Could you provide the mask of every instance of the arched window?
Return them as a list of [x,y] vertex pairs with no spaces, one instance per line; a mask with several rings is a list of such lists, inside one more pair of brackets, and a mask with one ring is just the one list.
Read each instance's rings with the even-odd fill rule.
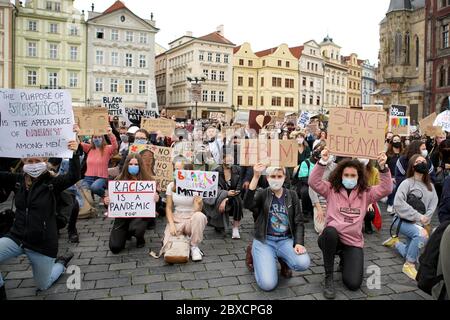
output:
[[395,37],[395,64],[400,64],[401,62],[402,41],[402,34],[398,32]]
[[416,68],[420,67],[419,66],[419,64],[420,60],[419,62],[420,45],[418,36],[416,36],[415,46],[416,52]]
[[440,68],[439,79],[439,85],[440,87],[444,87],[445,85],[446,75],[446,71],[444,67],[443,66]]
[[405,62],[408,66],[410,63],[410,36],[409,31],[405,36],[405,52],[406,56],[405,58]]

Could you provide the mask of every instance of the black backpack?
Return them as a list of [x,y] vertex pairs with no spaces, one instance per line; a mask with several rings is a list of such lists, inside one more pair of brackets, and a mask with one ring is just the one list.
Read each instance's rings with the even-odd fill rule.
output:
[[[423,253],[419,259],[420,265],[416,279],[418,283],[418,287],[427,294],[432,295],[432,290],[434,286],[443,280],[443,275],[438,276],[437,273],[440,251],[441,240],[446,228],[450,225],[450,221],[445,222],[440,224],[439,226],[431,236],[427,244]],[[445,284],[443,291],[440,296],[445,296],[446,292]]]

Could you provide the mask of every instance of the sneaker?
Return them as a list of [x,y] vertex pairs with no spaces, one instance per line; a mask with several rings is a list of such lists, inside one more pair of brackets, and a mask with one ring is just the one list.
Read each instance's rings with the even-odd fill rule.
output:
[[417,271],[414,265],[409,264],[405,263],[403,267],[402,272],[406,275],[411,279],[415,281],[416,281],[417,273]]
[[55,263],[59,263],[63,265],[66,269],[69,263],[72,259],[74,256],[74,255],[71,251],[63,256],[58,257],[55,261]]
[[324,284],[323,282],[324,287],[323,294],[326,299],[330,300],[334,300],[336,296],[336,291],[335,291],[333,275],[332,274],[330,275],[326,275],[325,277]]
[[393,248],[394,248],[397,243],[399,242],[399,238],[397,237],[392,237],[390,238],[384,242],[383,243],[382,245],[386,247]]
[[390,206],[390,204],[387,208],[387,212],[390,214],[394,213],[393,212],[393,206]]
[[238,228],[233,228],[232,233],[232,239],[236,240],[241,239],[240,235],[239,230]]
[[191,249],[191,258],[193,262],[197,262],[202,261],[203,254],[201,250],[197,247],[192,246]]

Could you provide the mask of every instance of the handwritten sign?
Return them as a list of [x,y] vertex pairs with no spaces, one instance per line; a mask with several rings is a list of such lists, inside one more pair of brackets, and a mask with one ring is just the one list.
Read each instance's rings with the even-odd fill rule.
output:
[[405,136],[409,136],[411,131],[410,130],[410,117],[393,117],[391,116],[389,120],[389,131],[393,133],[395,134],[393,135]]
[[129,108],[125,107],[124,110],[125,120],[126,120],[132,125],[139,126],[144,118],[154,118],[157,116],[157,112],[156,112],[152,110],[144,109],[133,108]]
[[75,123],[79,125],[80,129],[80,134],[89,136],[96,135],[107,135],[107,128],[109,127],[108,116],[108,112],[106,108],[94,108],[96,107],[87,108],[83,107],[73,108],[75,120]]
[[442,127],[435,127],[433,126],[435,121],[437,117],[437,113],[433,113],[431,114],[425,118],[419,121],[420,132],[427,135],[431,137],[435,136],[434,134],[436,133],[438,129],[442,132]]
[[384,150],[384,137],[386,121],[386,114],[382,112],[364,111],[338,108],[330,110],[328,133],[327,146],[331,154],[346,157],[356,157],[372,159],[377,159],[379,153]]
[[108,218],[156,218],[156,207],[154,197],[156,190],[155,182],[147,181],[110,181],[109,183],[108,190],[110,201],[108,208]]
[[165,119],[161,118],[157,119],[148,119],[142,118],[141,125],[141,127],[151,133],[155,133],[160,130],[162,134],[167,137],[171,137],[174,133],[175,127],[176,127],[176,123],[172,120]]
[[240,149],[239,164],[242,166],[253,166],[258,163],[261,163],[267,166],[280,167],[296,167],[298,164],[298,143],[294,140],[289,140],[269,139],[261,138],[259,139],[244,139],[240,140]]
[[119,96],[105,97],[107,96],[103,97],[103,106],[107,108],[108,110],[108,114],[111,116],[124,116],[123,111],[124,110],[123,97]]
[[270,116],[266,115],[266,111],[259,111],[251,110],[249,113],[249,119],[248,124],[250,129],[254,129],[258,134],[260,130],[264,128],[269,124],[271,123],[272,119]]
[[186,113],[184,111],[168,110],[167,111],[167,116],[168,118],[172,118],[174,116],[178,119],[185,119],[186,117]]
[[448,110],[438,115],[434,123],[434,126],[437,127],[442,127],[443,130],[447,132],[450,132],[450,110]]
[[193,142],[189,141],[184,141],[180,142],[177,142],[173,147],[172,159],[175,159],[179,157],[186,159],[187,163],[191,163],[193,162],[194,154],[194,149]]
[[73,152],[68,149],[68,142],[76,137],[73,131],[74,119],[72,109],[72,104],[70,92],[61,90],[18,90],[0,89],[0,153],[1,157],[20,158],[43,157],[72,158]]
[[249,112],[247,111],[237,111],[236,114],[235,118],[234,123],[238,123],[240,124],[247,125],[249,121]]
[[310,120],[310,116],[309,112],[302,112],[297,122],[297,126],[303,129],[306,128],[306,127]]
[[200,197],[204,199],[210,199],[217,198],[218,188],[219,172],[192,171],[181,170],[176,172],[176,191],[178,195],[180,195],[192,197],[196,196]]

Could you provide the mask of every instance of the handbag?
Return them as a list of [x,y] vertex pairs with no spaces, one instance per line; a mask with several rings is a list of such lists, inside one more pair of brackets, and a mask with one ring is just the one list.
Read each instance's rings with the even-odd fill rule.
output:
[[161,250],[157,256],[152,250],[149,255],[157,259],[159,259],[164,253],[164,259],[166,263],[171,264],[184,264],[189,262],[190,254],[190,238],[181,234],[180,236],[170,236],[170,237],[167,243]]
[[[422,215],[426,215],[426,209],[425,205],[421,200],[423,196],[419,197],[411,192],[410,191],[407,195],[407,199],[406,200],[407,204],[411,206],[411,207]],[[410,221],[406,219],[401,218],[397,216],[393,221],[390,231],[391,237],[398,237],[400,230],[400,228],[403,222],[411,223],[415,223],[414,221]],[[400,220],[397,227],[396,233],[394,235],[392,232],[393,227],[397,220],[398,219]]]

